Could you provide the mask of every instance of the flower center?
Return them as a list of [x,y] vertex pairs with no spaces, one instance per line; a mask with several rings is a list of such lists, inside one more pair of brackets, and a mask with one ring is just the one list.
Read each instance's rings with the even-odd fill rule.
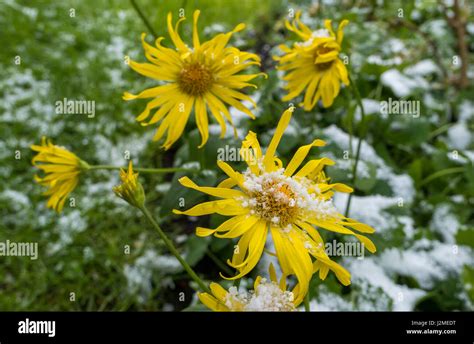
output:
[[185,64],[183,68],[178,77],[177,81],[180,88],[183,92],[189,95],[194,96],[199,96],[203,94],[209,90],[213,83],[214,79],[212,74],[208,68],[204,65],[198,62],[191,63]]
[[273,172],[264,172],[258,176],[247,170],[244,174],[245,179],[243,185],[249,198],[241,199],[243,207],[248,207],[251,214],[255,215],[263,219],[280,228],[285,232],[291,228],[287,226],[297,221],[300,216],[307,216],[321,220],[337,216],[337,211],[331,201],[320,197],[320,191],[313,181],[308,180],[304,178],[300,179],[289,177],[284,175],[284,168]]
[[328,70],[331,66],[333,62],[334,61],[331,61],[327,62],[315,64],[316,69],[319,71],[323,71]]
[[[324,71],[328,69],[332,66],[334,60],[332,60],[327,62],[317,63],[315,65],[315,69],[316,67],[317,71]],[[320,47],[318,47],[315,51],[315,60],[318,55],[322,55],[332,51],[333,49],[322,46]]]
[[298,211],[296,204],[296,195],[287,184],[280,182],[270,181],[263,184],[261,192],[256,192],[252,194],[252,198],[256,201],[253,209],[260,217],[277,225],[284,227],[290,223],[296,218]]

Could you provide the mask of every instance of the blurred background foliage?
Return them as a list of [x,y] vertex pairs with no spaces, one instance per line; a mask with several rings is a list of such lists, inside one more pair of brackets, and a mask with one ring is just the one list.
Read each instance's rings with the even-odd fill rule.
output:
[[[188,277],[168,252],[142,216],[112,194],[111,189],[118,181],[118,174],[100,170],[86,175],[72,195],[77,203],[59,215],[48,209],[40,187],[33,182],[30,146],[46,135],[90,163],[124,165],[127,151],[137,167],[200,166],[200,172],[190,176],[199,185],[214,185],[224,178],[215,164],[219,147],[237,147],[249,128],[258,133],[265,146],[281,114],[289,104],[280,101],[284,92],[271,55],[279,54],[278,45],[296,39],[283,26],[290,11],[303,10],[303,21],[316,30],[326,18],[351,20],[345,31],[343,53],[349,57],[351,74],[361,93],[368,123],[350,216],[376,227],[377,255],[360,260],[348,256],[341,261],[353,274],[353,285],[343,288],[332,275],[324,283],[315,277],[310,290],[313,310],[473,310],[474,295],[473,249],[474,245],[474,106],[472,99],[474,32],[472,1],[353,1],[187,0],[180,1],[136,0],[158,35],[166,37],[164,45],[171,44],[166,31],[166,14],[184,9],[188,19],[196,8],[202,10],[199,24],[202,39],[230,29],[242,21],[248,28],[234,37],[230,43],[259,54],[268,79],[259,78],[257,91],[248,90],[259,103],[255,122],[236,112],[240,140],[230,135],[220,141],[215,124],[206,148],[197,149],[199,134],[191,122],[184,136],[166,153],[151,138],[156,128],[141,128],[134,120],[144,106],[144,101],[125,102],[120,98],[124,91],[138,92],[154,83],[128,69],[124,56],[143,62],[140,34],[148,31],[129,1],[50,1],[4,0],[0,5],[1,42],[0,59],[0,177],[0,241],[39,242],[39,258],[0,257],[0,310],[168,310],[199,309]],[[203,195],[180,186],[176,180],[184,174],[168,175],[141,175],[150,208],[196,270],[206,279],[217,281],[219,272],[228,270],[223,263],[232,254],[233,241],[195,237],[195,226],[217,226],[223,217],[185,218],[170,214],[183,197],[186,208],[206,199]],[[338,163],[326,171],[334,181],[351,183],[352,163],[345,152],[355,149],[360,113],[350,88],[345,88],[330,109],[319,107],[308,113],[297,109],[279,152],[285,163],[297,147],[319,136],[329,143],[311,154],[333,157]],[[96,101],[96,117],[55,114],[55,102],[64,98]],[[380,114],[380,102],[390,98],[421,101],[421,117]],[[191,26],[189,18],[181,32],[189,41]],[[338,194],[334,202],[343,211],[346,199]],[[257,270],[265,272],[270,258],[266,257]],[[328,242],[336,237],[322,232]],[[241,285],[252,283],[253,273]],[[466,30],[460,37],[459,25]],[[237,161],[233,168],[244,168]]]

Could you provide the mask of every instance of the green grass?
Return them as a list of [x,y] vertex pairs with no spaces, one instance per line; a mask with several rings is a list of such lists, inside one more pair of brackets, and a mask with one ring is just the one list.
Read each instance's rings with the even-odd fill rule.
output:
[[[41,187],[33,182],[32,152],[28,147],[46,135],[91,163],[125,165],[124,152],[129,151],[134,162],[142,167],[172,166],[198,160],[205,171],[191,176],[198,184],[214,185],[224,177],[215,168],[217,148],[227,144],[238,146],[240,140],[211,138],[205,148],[197,151],[198,134],[193,123],[171,152],[165,153],[151,140],[155,127],[142,128],[134,119],[146,104],[142,101],[125,102],[121,98],[124,91],[137,92],[155,83],[131,71],[124,62],[124,55],[143,62],[140,34],[147,29],[128,1],[8,1],[0,5],[1,48],[0,52],[0,149],[0,240],[39,242],[39,259],[34,261],[24,257],[0,257],[0,310],[149,310],[184,309],[191,304],[194,285],[182,271],[169,272],[153,265],[153,259],[142,264],[150,270],[149,291],[130,291],[124,270],[139,265],[147,251],[154,251],[157,256],[168,255],[165,248],[143,217],[113,195],[111,189],[118,181],[117,173],[96,171],[84,177],[73,195],[77,207],[66,207],[62,215],[46,209]],[[394,96],[390,88],[381,84],[379,75],[391,68],[401,69],[432,56],[425,39],[404,29],[388,25],[399,5],[390,3],[376,9],[371,16],[365,4],[354,5],[345,2],[336,7],[324,6],[322,13],[305,1],[293,5],[286,2],[248,0],[168,1],[136,0],[158,35],[166,37],[165,44],[171,44],[166,32],[166,15],[170,10],[176,17],[182,7],[188,19],[182,29],[183,36],[190,36],[193,10],[199,7],[201,32],[215,24],[222,24],[227,31],[243,21],[249,27],[235,38],[241,48],[260,53],[263,65],[270,78],[258,81],[260,96],[258,118],[254,121],[242,121],[241,130],[256,130],[265,145],[282,111],[289,104],[281,102],[282,92],[271,55],[277,53],[275,46],[295,37],[285,32],[284,21],[289,9],[301,8],[314,20],[350,18],[343,47],[351,56],[351,67],[363,97],[379,101]],[[377,114],[369,114],[368,142],[385,165],[396,174],[410,177],[414,183],[414,198],[402,208],[392,207],[383,214],[392,227],[373,236],[381,254],[391,248],[409,250],[419,240],[443,241],[443,237],[431,225],[435,209],[445,203],[466,232],[457,239],[461,249],[467,252],[472,248],[474,177],[472,161],[464,163],[448,158],[453,149],[447,142],[447,128],[459,122],[459,104],[470,99],[472,85],[462,92],[441,83],[439,76],[433,75],[426,78],[431,88],[408,95],[410,99],[421,99],[423,115],[420,120],[397,117],[383,118]],[[178,175],[141,175],[147,194],[148,205],[200,274],[208,280],[218,280],[219,269],[205,251],[210,250],[224,263],[232,252],[232,241],[195,239],[193,232],[196,225],[215,226],[222,222],[222,216],[205,217],[195,222],[170,214],[179,197],[185,197],[187,207],[204,200],[203,196],[183,188],[177,183]],[[316,108],[311,114],[298,109],[294,118],[296,133],[286,133],[280,154],[285,163],[297,147],[316,137],[324,137],[333,125],[346,133],[350,131],[349,115],[357,105],[350,89],[344,89],[331,109]],[[325,283],[314,278],[310,296],[318,298],[329,290],[360,309],[367,304],[393,309],[392,299],[380,288],[358,284],[342,289],[331,275]],[[460,270],[432,288],[422,287],[427,294],[417,307],[421,309],[451,310],[469,308],[454,291],[464,293],[473,273]],[[356,182],[356,196],[393,196],[398,191],[377,173],[381,166],[363,159],[370,173]],[[62,98],[95,100],[97,117],[55,115],[54,103]],[[436,38],[447,67],[456,48],[454,36],[448,32],[445,36]],[[370,63],[368,57],[375,54],[387,59],[397,55],[403,60],[401,65],[388,67]],[[423,4],[419,26],[441,18],[443,14]],[[331,155],[342,164],[343,149],[334,142],[328,142],[328,146],[314,154]],[[334,181],[350,182],[349,168],[335,166],[327,171]],[[403,52],[386,52],[388,38],[398,38],[407,46]],[[419,283],[406,276],[390,276],[395,283],[413,288]],[[415,229],[414,238],[408,238],[404,231],[403,217],[412,219]],[[474,150],[472,137],[466,150],[459,150],[460,157]],[[465,172],[450,174],[441,172],[465,166]],[[436,106],[425,100],[427,94],[442,105]],[[466,124],[471,133],[474,127],[472,117]],[[21,56],[21,64],[15,64],[15,56]],[[410,6],[404,5],[406,15],[410,15]],[[130,254],[124,254],[126,244],[130,246]],[[180,291],[185,293],[185,301],[180,301]],[[70,301],[71,293],[75,293],[75,301]],[[18,150],[22,158],[14,159]],[[64,240],[69,232],[71,241]]]

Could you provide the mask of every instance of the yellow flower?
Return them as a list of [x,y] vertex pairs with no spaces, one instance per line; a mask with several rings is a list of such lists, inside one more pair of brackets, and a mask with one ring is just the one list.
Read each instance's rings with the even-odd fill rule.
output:
[[[254,118],[252,112],[240,102],[244,100],[251,102],[255,108],[255,103],[249,96],[237,91],[248,86],[255,87],[250,81],[263,73],[244,75],[237,74],[251,65],[260,65],[260,58],[254,54],[241,51],[234,47],[225,47],[233,34],[244,29],[245,24],[239,24],[231,32],[219,34],[210,40],[203,43],[200,42],[197,29],[197,23],[200,11],[196,10],[193,17],[194,21],[193,30],[193,48],[188,47],[182,40],[178,33],[179,24],[186,18],[180,18],[173,29],[172,14],[168,14],[167,21],[169,34],[177,50],[161,46],[162,37],[156,40],[156,46],[151,46],[145,42],[145,34],[142,34],[142,42],[146,58],[152,63],[138,63],[134,61],[130,61],[131,68],[140,74],[165,83],[153,88],[147,89],[135,96],[127,92],[122,97],[126,100],[141,98],[154,98],[147,105],[145,109],[136,119],[143,125],[150,125],[162,121],[153,139],[158,142],[167,131],[167,136],[163,146],[167,150],[182,134],[192,110],[194,108],[195,121],[202,139],[200,148],[208,141],[208,112],[212,114],[221,127],[221,138],[226,134],[226,120],[233,126],[232,119],[228,109],[228,104]],[[150,119],[150,113],[154,108],[158,109]]]
[[198,297],[203,304],[213,311],[239,311],[296,311],[296,307],[301,303],[302,298],[295,297],[299,288],[298,284],[292,291],[286,291],[286,278],[284,274],[278,283],[274,267],[270,264],[270,281],[260,276],[257,277],[254,284],[254,290],[250,292],[244,291],[240,291],[235,287],[231,287],[227,292],[223,287],[216,283],[211,283],[210,287],[212,294],[204,293],[198,293]]
[[35,174],[35,180],[40,184],[49,188],[43,195],[50,196],[46,206],[52,208],[58,212],[62,212],[67,196],[74,190],[78,183],[81,171],[90,168],[88,164],[80,159],[74,154],[62,147],[55,145],[44,136],[40,145],[32,145],[31,149],[39,153],[32,159],[32,164],[46,173],[46,176],[42,178]]
[[128,171],[121,169],[120,172],[120,177],[122,184],[114,187],[113,190],[117,196],[121,198],[130,204],[138,208],[143,207],[145,199],[145,194],[142,185],[138,181],[138,173],[134,173],[133,169],[132,160],[129,163]]
[[312,31],[300,21],[301,12],[297,12],[296,17],[292,24],[286,21],[286,27],[291,31],[297,34],[303,41],[294,44],[293,49],[282,44],[280,48],[286,55],[274,58],[279,61],[278,69],[288,72],[283,79],[287,81],[285,88],[289,92],[282,101],[288,101],[298,96],[305,90],[304,99],[302,105],[306,111],[312,110],[320,98],[325,108],[330,107],[340,91],[340,82],[349,85],[348,73],[346,67],[339,57],[343,35],[343,29],[349,22],[344,19],[339,25],[336,35],[332,29],[331,20],[325,20],[325,29],[320,29],[316,31]]
[[231,260],[227,263],[240,272],[229,280],[240,278],[252,270],[259,260],[264,249],[268,231],[272,236],[277,256],[283,272],[288,275],[295,274],[301,286],[299,297],[304,297],[313,273],[319,270],[320,279],[324,279],[330,270],[334,271],[338,279],[345,285],[350,284],[350,274],[343,268],[328,257],[324,250],[324,243],[315,226],[339,233],[353,235],[361,241],[369,251],[374,252],[376,247],[368,238],[358,233],[373,233],[375,229],[340,214],[331,201],[333,191],[352,192],[350,187],[339,183],[329,184],[323,170],[324,166],[335,164],[332,160],[325,158],[310,160],[300,167],[312,147],[325,145],[323,141],[315,140],[310,144],[300,147],[284,169],[281,160],[275,156],[277,147],[291,118],[292,110],[286,110],[281,118],[264,156],[255,133],[250,132],[242,143],[240,154],[247,163],[248,167],[244,173],[235,172],[231,166],[222,161],[217,161],[218,165],[229,177],[215,187],[200,187],[186,177],[181,178],[180,182],[183,186],[203,192],[222,199],[200,204],[186,211],[173,210],[178,214],[197,216],[215,213],[233,217],[214,229],[197,227],[196,232],[198,236],[214,235],[220,238],[240,238]]

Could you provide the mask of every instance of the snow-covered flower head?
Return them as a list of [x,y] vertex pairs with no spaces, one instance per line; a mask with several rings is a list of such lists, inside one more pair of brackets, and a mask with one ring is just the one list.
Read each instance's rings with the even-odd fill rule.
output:
[[267,311],[272,312],[287,311],[296,311],[300,298],[294,298],[298,292],[299,286],[297,286],[291,291],[287,290],[285,275],[278,282],[274,267],[270,264],[270,279],[264,278],[260,276],[257,277],[254,284],[254,290],[248,291],[244,289],[239,289],[234,286],[226,290],[220,285],[216,283],[211,283],[210,287],[212,294],[204,293],[199,293],[198,296],[201,302],[213,311],[254,311],[258,312]]
[[297,298],[302,298],[306,293],[313,273],[319,271],[320,278],[325,279],[330,269],[344,285],[350,284],[350,275],[348,271],[330,259],[324,250],[324,241],[315,227],[323,228],[334,232],[353,235],[361,241],[369,251],[375,252],[375,246],[367,237],[358,233],[373,233],[375,229],[340,214],[331,201],[334,191],[345,192],[352,192],[352,188],[340,183],[331,184],[322,169],[327,165],[334,165],[333,161],[327,158],[312,159],[303,164],[311,149],[325,145],[324,141],[316,140],[299,148],[284,169],[282,161],[276,156],[276,149],[292,116],[293,108],[283,113],[269,146],[264,155],[255,133],[250,132],[242,143],[241,155],[249,167],[242,173],[235,171],[225,161],[217,161],[218,166],[229,176],[216,187],[200,187],[185,176],[179,180],[183,186],[203,192],[221,199],[200,204],[186,211],[173,210],[177,214],[198,216],[216,213],[232,217],[215,229],[197,227],[196,232],[199,237],[213,235],[219,238],[240,238],[229,265],[239,271],[235,276],[223,278],[237,279],[247,274],[255,267],[263,253],[269,230],[273,239],[279,263],[284,274],[295,275],[300,285],[300,289]]

